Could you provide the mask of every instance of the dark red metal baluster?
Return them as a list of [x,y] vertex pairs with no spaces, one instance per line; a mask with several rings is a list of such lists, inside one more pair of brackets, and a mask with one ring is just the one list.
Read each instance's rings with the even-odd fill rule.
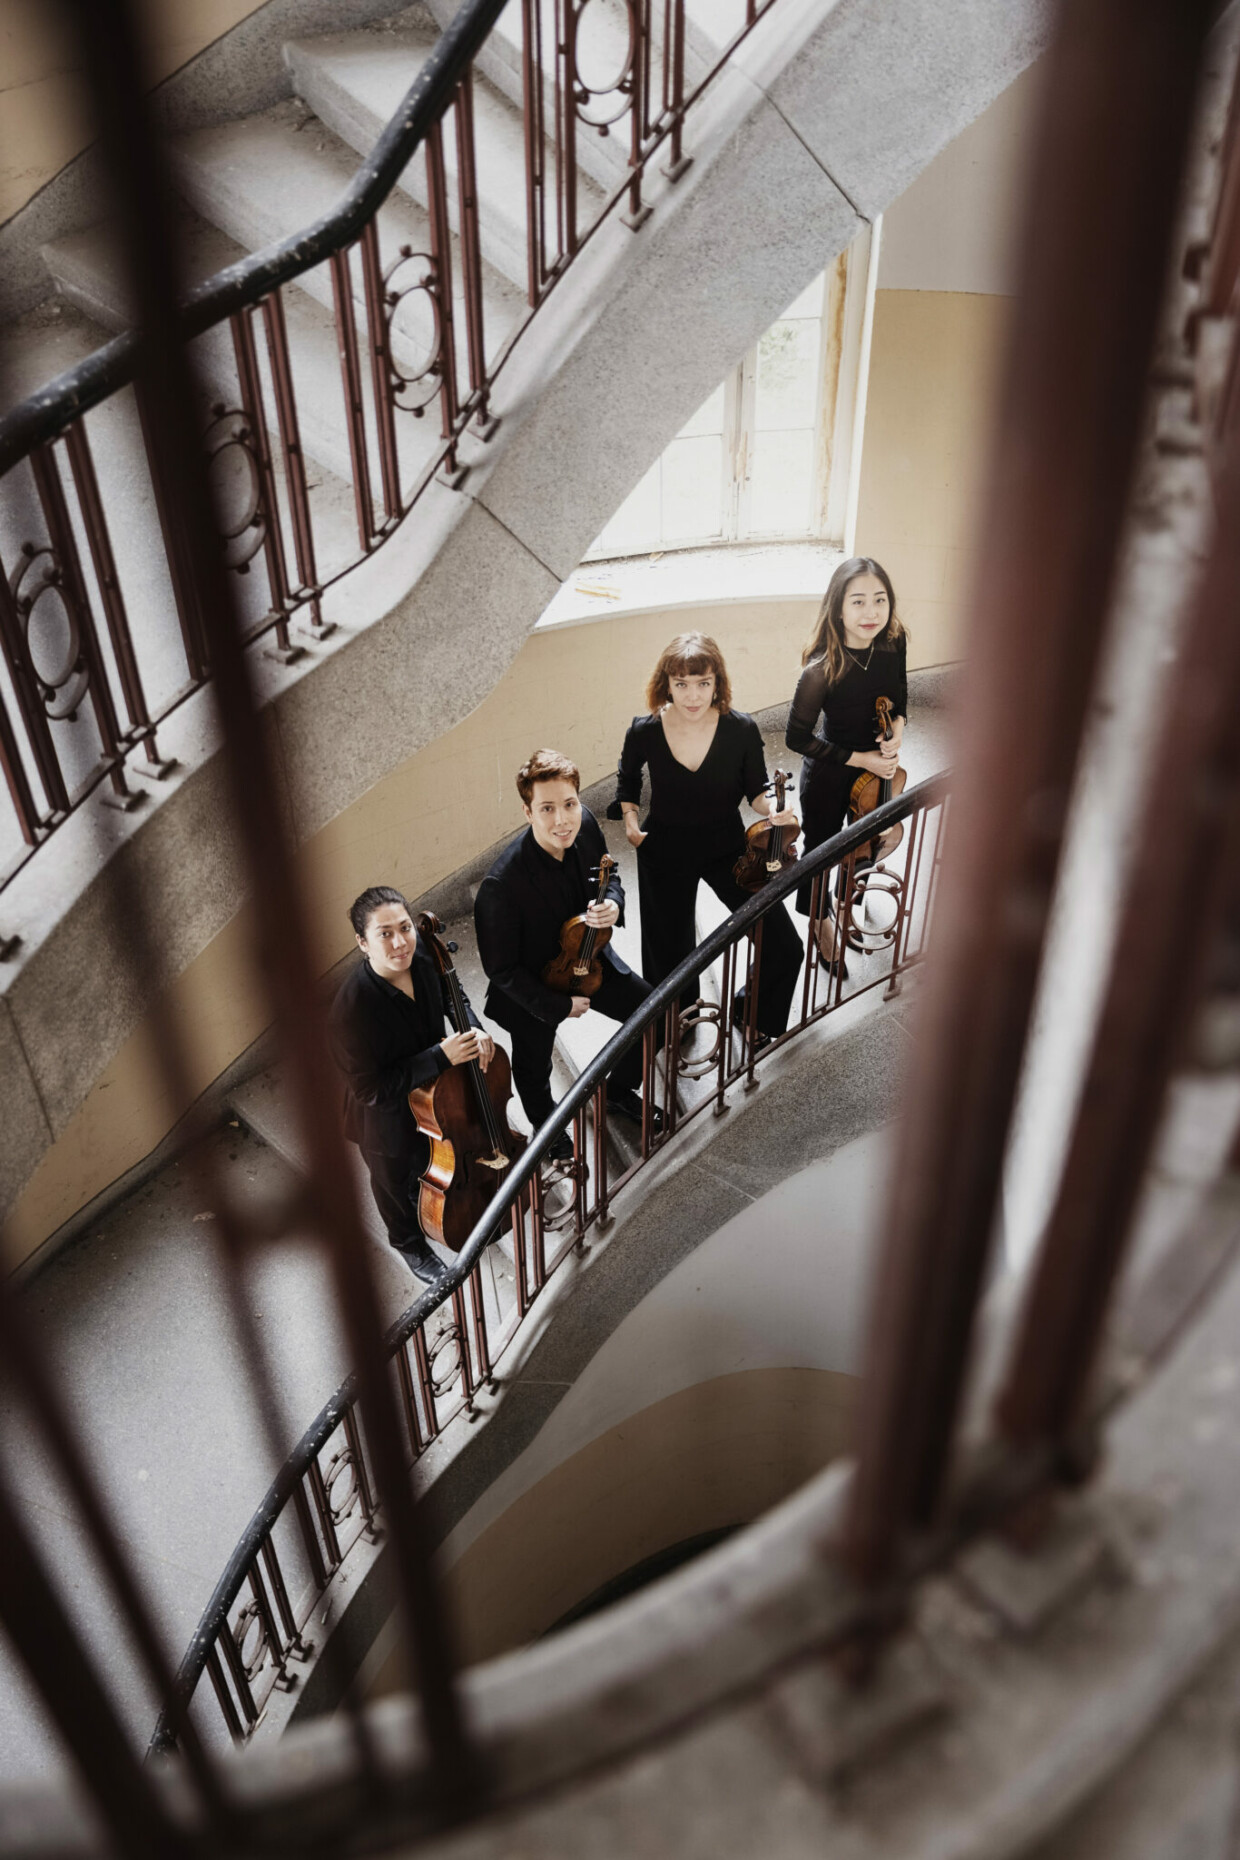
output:
[[376,534],[374,522],[361,373],[349,256],[347,249],[332,255],[330,265],[337,334],[359,537],[363,549],[368,552],[373,546]]
[[477,178],[472,73],[468,73],[458,88],[455,101],[455,124],[458,154],[459,231],[473,429],[483,438],[490,438],[498,424],[487,408],[489,387],[485,351],[483,289],[479,218],[480,205]]
[[112,792],[103,799],[127,811],[138,803],[142,795],[133,793],[126,782],[119,725],[78,554],[58,467],[50,448],[40,446],[31,450],[30,461],[51,543],[62,580],[62,591],[79,629],[82,662],[88,678],[88,689]]
[[309,594],[307,630],[312,637],[325,638],[335,630],[334,623],[323,623],[313,533],[313,524],[282,297],[278,289],[262,300],[262,311],[285,469],[285,478],[300,585],[299,594]]
[[201,591],[192,567],[192,553],[186,532],[184,516],[169,499],[163,472],[159,466],[153,437],[158,427],[158,415],[150,403],[150,389],[140,375],[135,381],[133,390],[143,433],[151,484],[164,541],[165,557],[181,630],[187,666],[192,684],[198,686],[206,682],[211,670],[201,607]]
[[287,664],[303,656],[304,648],[291,644],[288,631],[289,594],[282,535],[280,507],[267,432],[262,387],[253,328],[253,309],[247,308],[234,315],[230,320],[242,405],[249,431],[249,445],[258,475],[259,503],[257,517],[263,526],[263,546],[268,578],[271,609],[276,618],[274,648],[266,647],[267,655]]
[[[670,106],[672,117],[669,158],[663,171],[671,181],[679,180],[693,159],[683,153],[683,132],[685,105],[685,0],[672,0],[670,47]],[[665,38],[664,54],[665,60],[669,58],[669,44]]]
[[531,307],[537,306],[541,298],[546,272],[546,139],[541,7],[543,0],[523,0],[522,80],[523,84],[523,122],[526,180],[528,276],[527,297]]
[[[9,581],[0,564],[0,645],[24,726],[27,745],[32,755],[45,792],[47,813],[38,812],[16,741],[6,748],[6,772],[29,845],[34,843],[40,829],[46,828],[69,811],[69,796],[52,738],[51,731]],[[7,760],[12,753],[11,770]]]
[[142,772],[154,778],[164,777],[175,764],[159,756],[154,726],[151,722],[94,466],[84,423],[80,419],[67,428],[64,438],[85,531],[134,740],[143,745],[145,757]]
[[363,275],[374,408],[385,513],[389,520],[398,520],[402,512],[402,503],[393,393],[389,327],[385,307],[383,278],[376,221],[370,220],[364,229],[359,242]]
[[458,407],[451,258],[451,239],[441,124],[436,124],[428,131],[426,146],[431,255],[440,320],[440,397],[443,437],[452,441],[447,449],[440,475],[445,481],[455,485],[460,483],[466,473],[456,463],[455,436],[458,424]]

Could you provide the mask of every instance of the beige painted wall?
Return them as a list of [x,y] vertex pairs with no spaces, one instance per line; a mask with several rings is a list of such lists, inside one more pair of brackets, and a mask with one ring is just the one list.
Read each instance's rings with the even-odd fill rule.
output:
[[912,631],[912,664],[939,664],[960,658],[964,602],[968,597],[968,568],[985,468],[996,385],[1012,298],[1027,153],[1042,80],[1041,62],[1029,68],[936,158],[884,214],[858,506],[857,549],[882,561],[892,576],[901,610]]
[[880,560],[891,574],[900,610],[912,633],[910,664],[940,664],[959,659],[971,547],[991,421],[994,384],[1011,303],[1008,297],[958,292],[880,289],[877,293],[857,531],[857,550]]
[[[429,889],[522,824],[512,774],[531,750],[546,743],[576,758],[587,786],[614,768],[625,728],[640,707],[646,678],[662,647],[675,632],[697,625],[718,637],[728,661],[739,708],[761,709],[788,699],[796,680],[801,644],[812,623],[814,603],[789,601],[629,615],[532,634],[503,680],[461,724],[401,765],[302,848],[301,862],[309,904],[309,925],[321,973],[327,971],[351,946],[346,906],[368,883],[397,883],[413,897]],[[66,1131],[44,1156],[5,1228],[9,1266],[25,1260],[69,1218],[150,1152],[189,1106],[168,1101],[153,1065],[149,1033],[143,1027],[125,1044],[86,1098]],[[255,982],[248,911],[242,911],[189,966],[172,989],[173,1004],[192,1040],[194,1093],[202,1092],[264,1029],[264,1011]]]
[[[536,1638],[603,1585],[657,1552],[712,1530],[750,1522],[787,1496],[847,1448],[857,1379],[832,1370],[781,1367],[757,1369],[710,1379],[662,1399],[610,1429],[568,1459],[510,1506],[445,1572],[462,1658],[470,1664],[495,1656]],[[404,1689],[398,1653],[387,1660],[373,1680],[370,1697]]]
[[[75,62],[75,51],[58,30],[58,10],[35,0],[0,0],[0,222],[8,219],[90,142],[93,132]],[[153,84],[160,82],[262,4],[262,0],[141,0]]]

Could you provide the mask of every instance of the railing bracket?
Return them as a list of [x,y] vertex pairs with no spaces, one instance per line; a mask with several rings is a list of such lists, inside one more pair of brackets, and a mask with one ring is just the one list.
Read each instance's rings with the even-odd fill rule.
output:
[[631,230],[635,232],[648,220],[654,210],[650,204],[644,204],[634,213],[620,215],[621,223]]
[[694,158],[683,154],[678,160],[661,169],[661,171],[667,180],[673,184],[681,179],[692,164]]
[[303,646],[291,644],[287,646],[273,646],[264,648],[264,656],[268,659],[284,665],[289,665],[306,656],[306,650]]

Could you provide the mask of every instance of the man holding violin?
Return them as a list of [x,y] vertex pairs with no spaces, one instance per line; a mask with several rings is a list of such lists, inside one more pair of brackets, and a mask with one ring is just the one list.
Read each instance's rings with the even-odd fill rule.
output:
[[[580,803],[580,771],[570,759],[552,750],[540,749],[517,772],[516,783],[528,829],[505,848],[480,886],[474,911],[478,950],[489,984],[485,1013],[512,1035],[512,1078],[530,1123],[537,1130],[555,1107],[550,1085],[556,1027],[593,1009],[618,1022],[631,1016],[651,992],[650,985],[629,969],[608,943],[598,955],[603,972],[592,995],[562,992],[546,984],[542,972],[560,954],[562,929],[570,919],[582,917],[591,929],[608,931],[623,919],[624,894],[618,875],[613,873],[600,900],[592,901],[591,876],[607,853],[603,834],[592,813]],[[606,1086],[608,1110],[641,1122],[642,1049],[639,1042],[617,1064]],[[572,1156],[572,1139],[565,1131],[549,1153],[559,1161]],[[651,1106],[653,1128],[662,1128],[661,1112]]]

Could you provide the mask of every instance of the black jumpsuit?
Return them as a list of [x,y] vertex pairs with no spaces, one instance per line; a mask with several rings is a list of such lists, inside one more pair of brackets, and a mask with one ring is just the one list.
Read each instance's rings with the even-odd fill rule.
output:
[[[847,670],[841,680],[828,689],[822,660],[811,661],[802,672],[792,702],[786,734],[787,745],[804,756],[799,785],[805,848],[807,852],[843,829],[846,822],[850,789],[862,771],[847,764],[851,753],[876,749],[876,699],[881,695],[890,699],[893,717],[907,717],[906,639],[902,636],[885,649],[879,640],[862,654],[846,653]],[[809,914],[813,880],[804,880],[797,891],[797,909]]]
[[[659,715],[636,717],[627,732],[620,760],[616,796],[608,815],[619,819],[623,802],[640,803],[643,767],[650,776],[650,809],[644,825],[647,836],[637,853],[644,975],[655,984],[667,976],[696,946],[696,894],[703,879],[731,912],[750,898],[735,881],[732,868],[745,846],[745,831],[739,811],[741,799],[751,801],[768,786],[764,747],[758,724],[745,713],[733,711],[720,716],[712,743],[699,769],[691,772],[672,755]],[[767,914],[763,927],[762,966],[756,1017],[759,1032],[775,1035],[785,1032],[802,956],[800,938],[782,905]],[[697,994],[697,980],[681,995],[682,1006],[690,1006]]]

